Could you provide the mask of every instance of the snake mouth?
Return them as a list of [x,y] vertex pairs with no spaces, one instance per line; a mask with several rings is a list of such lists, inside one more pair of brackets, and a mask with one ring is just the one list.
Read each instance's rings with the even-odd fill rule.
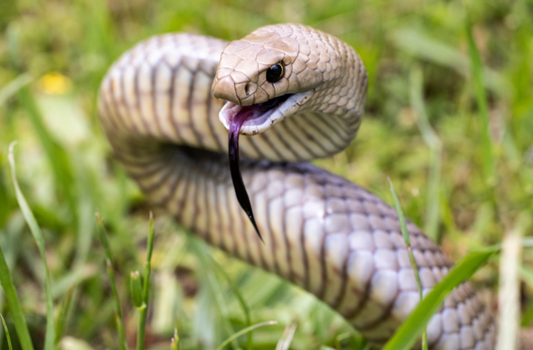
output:
[[264,132],[274,124],[293,114],[310,96],[312,92],[304,92],[306,93],[288,94],[282,95],[261,103],[255,104],[248,106],[241,106],[232,102],[228,102],[224,105],[219,114],[219,118],[223,125],[228,129],[237,115],[248,115],[243,123],[239,133],[245,135],[253,135]]
[[312,92],[306,92],[297,94],[286,94],[269,100],[262,103],[255,104],[248,106],[241,106],[231,102],[227,102],[219,113],[219,119],[229,131],[228,146],[229,167],[236,196],[239,203],[251,222],[259,238],[262,239],[259,229],[255,220],[251,203],[243,181],[239,163],[239,138],[240,134],[249,135],[257,134],[266,130],[276,123],[293,114],[312,94]]
[[240,134],[246,134],[246,129],[252,129],[252,134],[256,134],[261,130],[270,127],[274,122],[273,116],[280,113],[279,108],[293,95],[287,94],[267,101],[265,102],[248,106],[241,106],[231,102],[226,103],[219,115],[220,119],[229,130],[228,147],[229,166],[232,180],[236,196],[239,203],[251,222],[259,238],[262,239],[259,229],[255,220],[251,203],[243,181],[239,163],[239,138]]

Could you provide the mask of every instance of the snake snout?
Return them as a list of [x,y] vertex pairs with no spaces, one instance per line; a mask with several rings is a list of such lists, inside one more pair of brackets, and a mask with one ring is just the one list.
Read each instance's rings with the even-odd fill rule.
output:
[[226,76],[219,79],[217,78],[213,81],[212,90],[213,94],[217,99],[221,99],[241,105],[241,101],[237,93],[235,83],[231,76]]

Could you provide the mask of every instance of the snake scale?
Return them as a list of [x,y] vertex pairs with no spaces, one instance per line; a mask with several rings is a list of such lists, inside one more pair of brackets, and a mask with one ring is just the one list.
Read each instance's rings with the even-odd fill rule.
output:
[[[241,40],[228,43],[218,39],[191,34],[167,34],[151,38],[138,44],[115,62],[103,80],[99,97],[99,113],[116,158],[122,163],[153,205],[164,208],[180,223],[213,245],[251,264],[277,274],[310,292],[337,311],[378,348],[385,343],[419,302],[418,291],[395,210],[368,191],[342,178],[304,162],[338,153],[352,141],[360,125],[367,84],[367,74],[361,59],[351,47],[329,34],[299,24],[282,24],[259,28]],[[469,283],[465,281],[452,292],[427,326],[428,342],[431,349],[493,349],[495,345],[495,326],[489,311],[478,298]],[[424,293],[428,291],[453,267],[451,261],[413,223],[407,223]],[[264,243],[258,237],[250,221],[236,199],[228,165],[228,128],[238,113],[250,114],[239,133],[252,137],[241,137],[241,172]]]

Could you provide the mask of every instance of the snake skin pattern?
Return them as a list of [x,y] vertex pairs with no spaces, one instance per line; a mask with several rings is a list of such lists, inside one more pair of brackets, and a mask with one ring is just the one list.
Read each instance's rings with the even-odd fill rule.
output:
[[[213,38],[190,34],[168,34],[145,40],[124,54],[110,69],[101,86],[99,105],[101,120],[115,154],[152,203],[173,214],[177,221],[213,245],[251,264],[277,274],[312,293],[336,310],[378,348],[386,342],[419,302],[417,287],[395,210],[366,190],[344,179],[306,163],[291,162],[327,156],[340,151],[352,140],[359,127],[366,90],[367,75],[362,62],[353,49],[332,36],[305,26],[292,24],[262,27],[242,40],[229,43]],[[465,281],[451,293],[438,313],[434,315],[427,327],[430,349],[493,349],[495,345],[495,328],[490,312],[477,297],[469,283]],[[241,137],[241,169],[259,227],[265,242],[261,243],[248,219],[237,203],[229,173],[227,157],[227,118],[222,110],[226,99],[225,109],[239,109],[241,105],[257,104],[288,93],[292,95],[267,120],[243,125],[242,134],[257,134],[252,137]],[[407,226],[425,294],[449,271],[453,263],[410,221]],[[265,69],[276,62],[283,62],[286,70],[284,78],[274,84],[265,80]]]

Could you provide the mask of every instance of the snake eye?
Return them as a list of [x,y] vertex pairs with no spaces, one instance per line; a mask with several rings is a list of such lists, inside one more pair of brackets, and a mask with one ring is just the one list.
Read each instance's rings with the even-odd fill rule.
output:
[[284,68],[282,64],[278,63],[274,65],[267,69],[266,74],[267,81],[271,83],[274,83],[278,81],[283,77],[284,73]]

